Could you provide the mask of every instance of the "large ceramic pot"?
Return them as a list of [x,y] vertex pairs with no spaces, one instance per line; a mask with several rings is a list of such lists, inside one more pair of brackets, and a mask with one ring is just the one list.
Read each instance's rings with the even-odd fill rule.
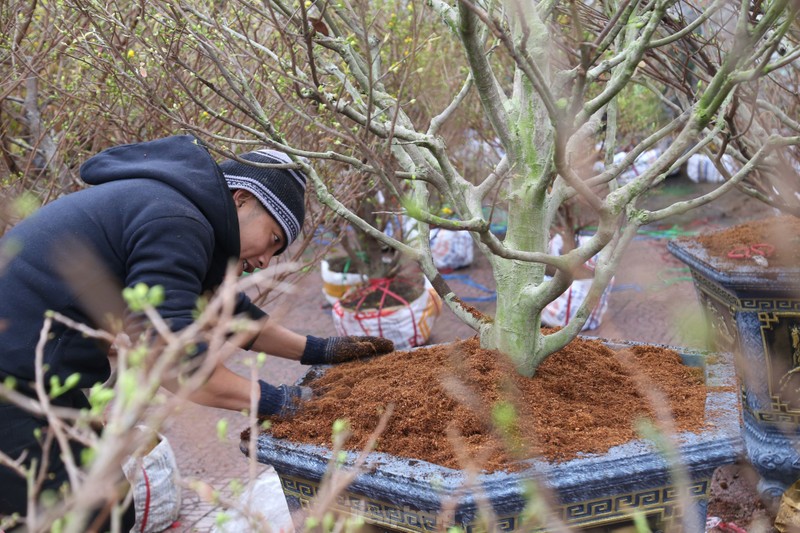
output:
[[[655,530],[691,531],[683,526],[687,519],[696,525],[704,524],[710,480],[715,468],[734,462],[741,449],[738,408],[730,355],[710,357],[697,352],[683,354],[685,364],[704,367],[709,391],[706,404],[706,419],[713,422],[700,433],[682,433],[679,438],[682,463],[688,473],[690,494],[695,508],[676,511],[677,488],[671,480],[670,467],[649,442],[637,440],[615,447],[602,455],[588,455],[559,464],[536,459],[526,460],[523,470],[511,473],[503,471],[479,475],[478,480],[490,502],[503,530],[530,530],[532,525],[522,522],[532,479],[544,484],[557,494],[559,501],[555,509],[563,522],[572,527],[598,527],[629,522],[634,512],[643,512]],[[415,532],[440,531],[450,525],[459,525],[469,531],[476,518],[477,509],[473,493],[464,493],[466,473],[422,461],[375,452],[369,455],[365,469],[337,501],[338,509],[364,518],[367,522],[387,530]],[[257,439],[257,461],[274,466],[279,476],[290,509],[305,507],[315,496],[332,455],[331,450],[317,446],[287,442],[262,432]],[[444,497],[458,497],[454,515],[444,519],[440,514]],[[321,370],[312,368],[301,383],[310,381]],[[241,450],[247,454],[248,441],[242,441]],[[357,454],[349,453],[347,461],[353,462]]]
[[800,477],[800,455],[796,447],[800,430],[800,290],[800,267],[782,268],[763,266],[754,261],[735,265],[711,256],[701,244],[691,238],[668,243],[669,251],[689,266],[700,302],[709,320],[715,349],[734,353],[736,370],[740,382],[743,419],[743,435],[748,457],[760,475],[758,490],[765,503],[774,504],[787,487]]

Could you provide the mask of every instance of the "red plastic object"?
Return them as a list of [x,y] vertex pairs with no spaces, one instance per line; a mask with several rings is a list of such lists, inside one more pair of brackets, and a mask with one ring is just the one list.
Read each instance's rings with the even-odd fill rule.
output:
[[770,257],[775,252],[775,247],[768,243],[757,243],[749,246],[737,246],[733,248],[728,252],[727,257],[734,259],[743,259],[758,255],[766,257]]
[[754,255],[761,255],[765,257],[769,257],[773,255],[775,248],[773,245],[766,243],[757,243],[759,244],[754,244],[750,247]]
[[747,531],[739,526],[732,522],[722,522],[715,527],[721,531],[727,533],[747,533]]

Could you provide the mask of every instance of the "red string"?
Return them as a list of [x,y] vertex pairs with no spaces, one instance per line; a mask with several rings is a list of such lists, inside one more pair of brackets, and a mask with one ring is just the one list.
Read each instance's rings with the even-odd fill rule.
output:
[[150,502],[151,496],[150,491],[150,487],[149,478],[146,471],[144,467],[142,467],[142,471],[144,478],[146,490],[146,496],[144,512],[140,531],[144,532],[147,524],[149,512]]
[[750,245],[735,246],[727,253],[727,257],[734,259],[744,259],[759,255],[766,257],[771,257],[775,250],[774,246],[768,243],[758,243]]
[[572,287],[570,286],[568,290],[566,308],[566,315],[564,321],[564,327],[569,322],[570,318],[571,297],[572,293]]
[[377,290],[382,291],[381,299],[377,308],[378,312],[377,320],[378,324],[378,335],[382,337],[383,333],[381,320],[382,316],[382,312],[387,296],[391,296],[408,308],[411,315],[415,342],[418,336],[417,326],[413,311],[408,301],[393,291],[388,289],[393,281],[412,285],[412,283],[402,278],[376,278],[369,281],[369,286],[361,290],[362,295],[355,307],[355,313],[356,319],[359,319],[360,311],[362,305],[368,296]]

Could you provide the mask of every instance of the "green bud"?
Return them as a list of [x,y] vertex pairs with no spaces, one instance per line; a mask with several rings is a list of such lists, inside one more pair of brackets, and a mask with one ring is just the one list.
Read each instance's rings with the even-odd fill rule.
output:
[[40,201],[32,192],[25,191],[13,201],[12,208],[16,216],[20,218],[26,218],[35,212],[41,205]]
[[515,408],[510,402],[500,401],[495,404],[492,409],[492,418],[495,425],[504,431],[508,431],[512,429],[517,419]]
[[217,527],[221,527],[230,520],[230,516],[225,512],[221,511],[216,514],[215,521]]
[[324,514],[322,526],[323,526],[323,531],[332,531],[335,525],[335,515],[329,511]]
[[91,414],[96,416],[102,414],[105,408],[114,397],[114,390],[106,387],[99,383],[97,383],[90,389],[89,396],[89,402],[91,406]]
[[337,466],[343,466],[347,461],[348,455],[346,451],[340,450],[337,454],[336,458],[336,462]]
[[228,425],[227,419],[223,418],[219,420],[218,419],[216,427],[218,440],[225,441],[227,437]]
[[134,348],[128,353],[128,363],[132,366],[136,367],[142,364],[148,352],[147,346],[143,345],[139,345]]
[[58,517],[52,524],[50,530],[51,533],[62,533],[66,524],[66,519],[63,517]]
[[77,386],[80,379],[80,373],[74,373],[69,375],[66,380],[64,386],[67,390],[72,389]]
[[338,419],[334,421],[332,427],[332,431],[333,437],[340,435],[345,432],[349,430],[349,422],[345,419]]
[[96,449],[89,447],[81,450],[81,455],[80,459],[81,461],[81,465],[85,467],[90,465],[96,457]]
[[244,489],[242,482],[238,479],[233,479],[228,483],[228,488],[230,492],[234,497],[238,497],[242,493]]
[[4,380],[3,385],[6,389],[13,390],[15,389],[17,385],[17,381],[15,377],[13,376],[7,376]]
[[125,372],[120,374],[118,379],[119,389],[122,395],[122,398],[125,403],[129,403],[132,398],[134,397],[139,389],[136,376],[131,372]]
[[135,284],[133,291],[136,298],[143,300],[147,298],[148,292],[148,286],[144,283],[139,283]]
[[163,303],[165,299],[165,291],[164,287],[160,285],[156,285],[148,290],[148,301],[151,306],[157,307]]
[[648,522],[645,514],[639,509],[634,509],[633,514],[633,518],[635,529],[637,533],[653,533]]

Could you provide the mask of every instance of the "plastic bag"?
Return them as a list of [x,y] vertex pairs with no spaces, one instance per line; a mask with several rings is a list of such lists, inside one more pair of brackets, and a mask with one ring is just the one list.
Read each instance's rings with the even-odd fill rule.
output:
[[693,154],[688,160],[686,170],[688,178],[695,183],[704,183],[702,182],[716,183],[723,182],[724,178],[715,166],[711,158],[703,154]]
[[[591,279],[573,280],[569,288],[560,296],[545,307],[541,315],[541,320],[544,325],[552,327],[565,326],[574,316],[577,310],[586,298],[592,283]],[[604,314],[608,306],[608,296],[610,292],[611,283],[609,283],[596,306],[592,310],[584,325],[582,330],[594,329],[600,326]],[[550,276],[545,276],[546,281],[550,280]]]
[[[379,336],[392,340],[397,350],[402,350],[425,344],[429,338],[436,318],[441,313],[442,305],[441,299],[426,279],[423,292],[414,300],[405,304],[378,308],[361,308],[351,309],[344,307],[339,300],[333,306],[333,319],[337,334],[344,336],[357,335]],[[370,290],[383,290],[377,286],[385,281],[388,286],[388,280],[372,280]],[[354,289],[354,292],[367,290],[366,288]]]
[[[474,260],[473,240],[468,231],[455,231],[438,228],[431,228],[429,241],[434,265],[441,270],[457,269],[470,265]],[[393,235],[395,223],[402,228],[405,243],[413,243],[419,234],[416,227],[416,220],[410,217],[399,217],[396,222],[389,221],[385,232],[389,235]]]
[[[541,320],[544,325],[552,327],[564,326],[572,319],[579,308],[587,297],[592,284],[592,279],[575,279],[569,288],[556,299],[548,304],[541,313]],[[604,314],[608,306],[608,299],[614,282],[613,277],[603,292],[598,302],[592,310],[584,325],[582,330],[594,329],[600,326]],[[563,248],[563,238],[557,233],[549,242],[549,253],[553,255],[561,255]],[[593,256],[584,264],[589,271],[594,271],[598,256]],[[577,245],[579,246],[585,243],[592,235],[577,235]],[[545,276],[545,281],[551,281],[551,276]]]
[[[178,470],[174,452],[165,436],[158,434],[156,445],[142,457],[130,457],[123,465],[123,471],[133,489],[136,520],[135,526],[131,531],[137,533],[154,533],[169,529],[179,516],[181,504],[181,489],[176,482]],[[148,432],[148,428],[140,428],[141,431]]]
[[[641,153],[627,169],[618,176],[617,180],[620,185],[624,185],[633,180],[645,172],[659,157],[659,151],[652,149]],[[615,153],[613,160],[614,164],[619,164],[628,152]]]
[[468,231],[454,231],[438,228],[432,230],[430,241],[432,257],[435,265],[438,269],[442,270],[463,268],[469,265],[473,262],[474,255],[472,238]]
[[[270,466],[258,475],[254,482],[238,499],[239,506],[248,513],[257,514],[256,519],[263,519],[262,525],[266,525],[271,533],[294,533],[295,530],[290,512],[281,486],[281,482],[274,468]],[[226,510],[229,515],[229,519],[214,526],[211,533],[239,533],[252,530],[254,528],[246,516],[237,509]]]
[[774,524],[775,529],[781,533],[787,533],[800,531],[800,481],[797,481],[792,485],[782,494],[777,515]]
[[[711,183],[719,183],[725,181],[725,177],[721,174],[710,157],[704,154],[694,154],[687,160],[686,173],[690,180],[696,183],[708,182]],[[738,171],[739,167],[733,157],[727,154],[723,154],[720,161],[727,172],[733,175]]]

